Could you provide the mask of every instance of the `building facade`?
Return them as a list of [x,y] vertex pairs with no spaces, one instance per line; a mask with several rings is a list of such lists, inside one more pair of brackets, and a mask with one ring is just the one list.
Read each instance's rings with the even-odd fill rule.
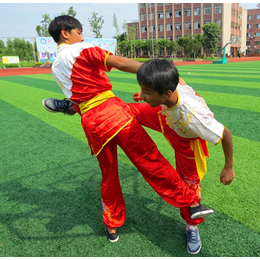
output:
[[222,29],[221,35],[218,44],[219,54],[226,43],[233,42],[226,47],[226,53],[235,56],[239,50],[241,53],[246,51],[247,16],[247,10],[243,8],[236,3],[138,3],[139,17],[139,34],[136,38],[144,41],[148,39],[154,39],[158,40],[162,39],[175,40],[185,35],[203,34],[202,28],[204,24],[211,23],[218,23]]
[[246,53],[248,56],[260,56],[260,8],[258,9],[250,9],[248,10],[247,21],[247,31],[246,44],[247,48]]

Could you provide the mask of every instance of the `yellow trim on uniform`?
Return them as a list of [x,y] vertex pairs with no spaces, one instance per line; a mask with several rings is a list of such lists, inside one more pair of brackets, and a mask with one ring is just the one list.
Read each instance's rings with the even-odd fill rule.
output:
[[[192,139],[190,142],[190,146],[191,148],[194,152],[194,158],[192,157],[188,157],[182,154],[175,151],[175,152],[188,159],[195,159],[197,169],[200,180],[202,180],[207,170],[207,165],[206,158],[207,158],[204,154],[201,144],[200,140],[198,139]],[[160,116],[161,111],[159,111],[158,114],[158,116],[161,128],[162,133],[164,134],[164,131],[162,123]],[[166,139],[171,146],[172,146],[171,142],[165,137]]]
[[206,156],[205,156],[199,139],[193,139],[195,140],[191,140],[190,143],[191,149],[194,150],[195,160],[198,173],[200,180],[200,182],[203,178],[207,170]]
[[109,91],[105,91],[100,94],[96,96],[90,100],[80,103],[79,106],[81,113],[82,114],[83,114],[93,108],[101,104],[110,98],[115,97],[115,95],[111,92],[113,91],[107,90]]
[[113,135],[104,143],[100,149],[95,155],[98,156],[98,155],[107,143],[117,135],[122,129],[132,121],[134,117],[133,117],[125,124]]
[[108,52],[104,60],[104,64],[106,71],[108,71],[106,62],[108,57],[110,54],[110,52]]

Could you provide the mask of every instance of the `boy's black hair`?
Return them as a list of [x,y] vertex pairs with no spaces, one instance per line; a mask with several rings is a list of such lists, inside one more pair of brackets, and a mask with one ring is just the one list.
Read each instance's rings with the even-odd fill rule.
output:
[[172,90],[173,92],[176,88],[179,82],[179,74],[174,64],[167,60],[163,60],[156,59],[145,62],[141,65],[137,72],[137,80],[140,86],[146,87],[148,88],[152,88],[158,92],[161,95],[167,91],[168,90]]
[[81,32],[83,31],[82,24],[75,18],[68,15],[62,15],[57,17],[53,20],[52,20],[48,28],[49,33],[53,38],[56,43],[57,43],[61,40],[60,39],[61,30],[65,30],[69,32],[70,33],[72,29],[77,29],[81,31]]

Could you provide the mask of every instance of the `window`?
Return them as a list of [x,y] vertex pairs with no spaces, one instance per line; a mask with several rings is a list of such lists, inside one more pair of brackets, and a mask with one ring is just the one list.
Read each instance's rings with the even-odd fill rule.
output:
[[154,3],[149,3],[149,7],[154,7]]
[[165,54],[163,49],[160,49],[159,52],[159,56],[164,56],[164,54]]
[[179,35],[175,37],[176,39],[176,41],[182,36],[180,35]]
[[154,25],[150,25],[149,28],[150,28],[150,32],[156,31],[155,30],[155,26]]
[[204,24],[208,24],[211,23],[211,20],[206,20],[205,19]]
[[211,6],[205,6],[204,9],[204,14],[210,14],[211,12]]
[[146,4],[145,3],[141,3],[140,7],[143,8],[147,7],[146,6]]
[[181,30],[181,23],[176,23],[175,26],[176,31],[177,30]]
[[201,10],[200,7],[195,7],[194,10],[194,15],[200,15],[201,14]]
[[248,15],[248,20],[251,20],[252,18],[252,16],[250,15]]
[[259,28],[260,28],[260,24],[256,24],[256,27]]
[[185,30],[187,30],[191,29],[191,23],[189,22],[185,22]]
[[142,41],[145,41],[143,42],[147,41],[147,38],[142,38]]
[[255,41],[255,45],[260,45],[260,41]]
[[221,28],[221,20],[215,20],[215,24],[216,22]]
[[256,14],[256,19],[260,19],[260,14],[258,14],[257,16]]
[[192,9],[188,8],[186,9],[185,10],[185,16],[190,16],[191,14],[191,10]]
[[172,18],[172,11],[166,11],[166,18]]
[[142,26],[141,29],[142,33],[148,32],[147,31],[147,30],[146,26]]
[[158,3],[157,6],[163,6],[163,3]]
[[163,12],[158,12],[158,19],[163,19]]
[[247,33],[247,37],[251,37],[251,33]]
[[163,31],[163,24],[159,24],[158,27],[158,31],[161,32]]
[[173,36],[168,36],[167,39],[168,40],[172,41],[173,40]]
[[246,45],[249,46],[250,46],[250,41],[246,41]]
[[255,54],[259,54],[259,49],[256,49],[255,52]]
[[215,14],[221,13],[221,5],[215,5]]
[[181,10],[179,9],[177,10],[175,10],[175,17],[180,17],[181,15]]
[[153,20],[154,14],[155,13],[150,13],[149,16],[149,20]]
[[172,24],[171,23],[166,25],[166,30],[168,31],[172,31]]
[[260,37],[260,32],[258,32],[254,35],[257,37]]
[[200,27],[200,21],[195,21],[194,24],[194,29],[199,29]]
[[247,29],[250,29],[251,28],[251,24],[247,24]]
[[142,14],[141,15],[141,21],[147,20],[146,19],[146,14],[144,13]]

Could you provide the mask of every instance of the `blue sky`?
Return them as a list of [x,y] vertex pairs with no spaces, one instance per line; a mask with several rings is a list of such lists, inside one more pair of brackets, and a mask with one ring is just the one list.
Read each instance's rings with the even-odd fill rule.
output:
[[[65,12],[72,6],[77,13],[76,17],[83,25],[83,34],[85,38],[91,38],[95,35],[89,30],[88,18],[90,18],[92,12],[96,12],[100,16],[102,16],[105,22],[102,30],[100,31],[104,38],[112,38],[115,34],[115,29],[112,24],[113,20],[113,14],[116,15],[120,27],[123,25],[124,21],[129,22],[134,20],[138,20],[138,2],[124,3],[120,3],[103,1],[100,4],[98,0],[94,3],[90,3],[85,0],[83,4],[78,1],[70,1],[70,3],[63,1],[50,1],[50,0],[34,2],[24,1],[13,1],[11,0],[7,3],[0,0],[0,39],[5,42],[8,37],[11,38],[17,37],[29,40],[37,35],[35,28],[38,24],[39,26],[42,19],[42,15],[46,13],[52,18],[59,15],[63,12]],[[253,3],[241,3],[240,5],[247,9],[257,8],[256,6],[257,2]]]

